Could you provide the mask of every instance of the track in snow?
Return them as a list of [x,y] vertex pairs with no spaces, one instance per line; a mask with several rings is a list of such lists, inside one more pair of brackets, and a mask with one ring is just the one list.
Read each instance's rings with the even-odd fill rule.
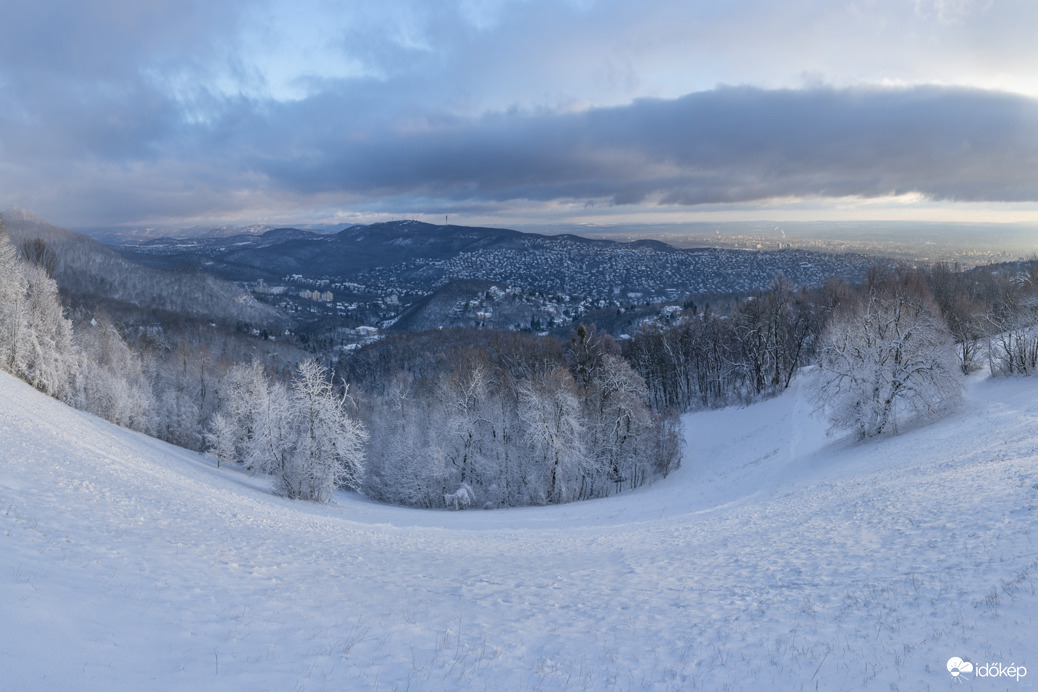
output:
[[963,411],[942,423],[862,446],[828,438],[798,391],[759,405],[687,416],[685,467],[657,485],[613,498],[557,507],[451,513],[389,508],[343,492],[330,507],[272,497],[266,480],[214,466],[209,459],[109,425],[48,399],[0,374],[0,678],[9,689],[592,689],[960,689],[944,667],[949,657],[1034,667],[1021,682],[974,679],[974,689],[1030,689],[1038,679],[1038,542],[1034,542],[1038,494],[1038,399],[1031,381],[974,381]]

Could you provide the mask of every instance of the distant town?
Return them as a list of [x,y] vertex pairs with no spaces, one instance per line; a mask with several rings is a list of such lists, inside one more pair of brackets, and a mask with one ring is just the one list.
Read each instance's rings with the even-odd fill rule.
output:
[[[286,312],[301,324],[310,324],[314,335],[349,350],[377,338],[386,330],[409,331],[450,326],[468,326],[543,332],[570,328],[581,320],[593,321],[618,335],[636,328],[639,319],[666,309],[766,289],[780,274],[797,286],[819,287],[827,277],[838,276],[853,282],[861,278],[875,257],[862,254],[808,251],[790,248],[752,252],[727,248],[680,249],[657,241],[619,242],[568,235],[550,236],[492,229],[436,227],[409,220],[367,227],[355,227],[327,236],[281,228],[267,233],[201,241],[161,240],[119,248],[126,256],[173,265],[190,261],[249,290],[256,298]],[[366,248],[384,248],[363,264],[350,253],[356,238],[362,237]],[[294,272],[274,274],[286,256],[299,258]],[[471,242],[458,250],[458,236],[467,234]],[[343,253],[341,262],[330,261],[337,251]]]

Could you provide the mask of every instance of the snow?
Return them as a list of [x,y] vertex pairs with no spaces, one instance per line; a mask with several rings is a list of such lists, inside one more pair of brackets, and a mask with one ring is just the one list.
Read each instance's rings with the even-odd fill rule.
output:
[[[421,511],[378,505],[354,494],[338,493],[332,506],[291,501],[271,495],[269,482],[70,409],[0,374],[0,688],[16,690],[673,689],[855,690],[1028,689],[1038,688],[1038,541],[1038,399],[1034,380],[971,381],[962,410],[942,422],[863,445],[826,437],[798,385],[783,397],[752,406],[688,415],[686,465],[663,481],[618,497],[562,506],[489,511]],[[1026,678],[978,678],[975,672],[986,663],[1032,667]],[[955,656],[975,664],[974,673],[953,677],[945,666]]]

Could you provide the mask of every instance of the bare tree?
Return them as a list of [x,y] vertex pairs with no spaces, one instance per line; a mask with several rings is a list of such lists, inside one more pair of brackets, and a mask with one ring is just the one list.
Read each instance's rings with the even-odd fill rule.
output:
[[1035,294],[1035,282],[1030,272],[1019,271],[1011,274],[998,274],[991,277],[992,299],[987,316],[989,337],[988,342],[988,354],[992,373],[1007,375],[1030,375],[1038,372],[1038,336],[1034,327],[1038,322],[1038,301]]
[[50,277],[54,277],[58,262],[57,254],[41,237],[24,240],[20,247],[22,256],[27,262],[42,269]]

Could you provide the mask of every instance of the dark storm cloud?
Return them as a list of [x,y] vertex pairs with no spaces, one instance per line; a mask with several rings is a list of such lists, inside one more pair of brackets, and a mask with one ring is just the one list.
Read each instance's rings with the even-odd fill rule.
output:
[[[924,86],[886,89],[845,85],[901,78],[914,85],[936,82],[993,85],[1034,94],[1033,3],[916,0],[909,9],[899,0],[848,4],[818,1],[695,3],[661,0],[484,1],[364,0],[330,4],[319,0],[182,0],[122,0],[17,2],[5,5],[0,30],[0,206],[21,205],[59,222],[84,225],[240,216],[281,209],[402,213],[431,208],[494,210],[556,201],[669,206],[743,202],[782,197],[832,198],[916,192],[935,200],[1036,201],[1036,101],[996,90]],[[791,86],[789,75],[824,71],[843,88],[713,88],[719,81]]]
[[515,200],[608,199],[621,205],[659,197],[665,205],[740,202],[787,196],[803,197],[880,196],[915,192],[936,200],[981,201],[1038,201],[1038,104],[1033,99],[1002,93],[956,88],[920,87],[907,89],[826,89],[769,91],[749,88],[723,88],[670,100],[639,100],[627,106],[564,114],[511,113],[425,125],[406,130],[393,126],[353,131],[350,116],[303,115],[308,106],[298,104],[273,114],[264,127],[289,130],[292,122],[309,122],[312,128],[293,132],[249,164],[299,193],[339,191],[362,195],[411,195],[493,201]]

